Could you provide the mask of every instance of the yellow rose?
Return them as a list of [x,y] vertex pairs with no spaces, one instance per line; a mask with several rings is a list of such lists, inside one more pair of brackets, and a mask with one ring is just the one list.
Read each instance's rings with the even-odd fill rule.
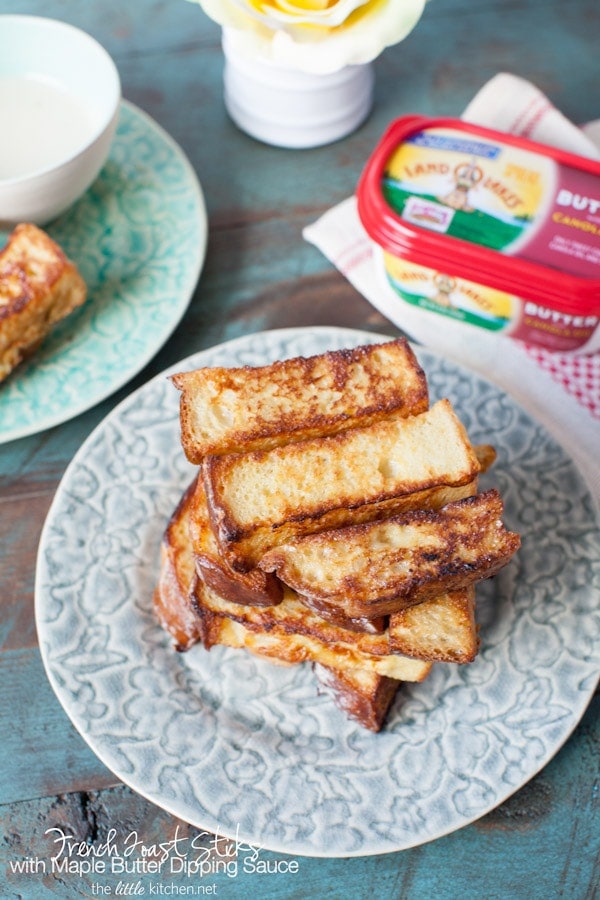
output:
[[336,71],[347,65],[367,63],[379,55],[385,47],[395,44],[407,36],[421,17],[426,0],[197,0],[205,13],[222,26],[230,30],[237,50],[254,56],[259,55],[276,63],[314,73],[328,73]]

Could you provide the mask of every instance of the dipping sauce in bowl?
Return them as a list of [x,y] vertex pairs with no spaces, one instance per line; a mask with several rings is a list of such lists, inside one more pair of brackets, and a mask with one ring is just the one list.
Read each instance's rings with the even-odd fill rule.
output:
[[85,145],[94,135],[94,122],[83,102],[63,89],[41,79],[29,76],[0,78],[0,120],[5,123],[13,122],[18,126],[11,129],[10,138],[0,142],[0,179],[18,178],[61,163],[73,152],[73,148]]
[[118,72],[109,54],[90,35],[65,23],[35,16],[1,15],[0,20],[0,121],[3,133],[0,143],[0,222],[5,225],[26,221],[43,224],[67,209],[92,183],[106,160],[117,123],[121,92]]

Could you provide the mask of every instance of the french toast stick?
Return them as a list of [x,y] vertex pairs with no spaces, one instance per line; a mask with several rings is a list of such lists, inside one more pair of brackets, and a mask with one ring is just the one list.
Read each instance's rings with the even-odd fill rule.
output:
[[233,568],[244,571],[255,567],[267,551],[279,544],[304,535],[357,522],[361,523],[416,507],[437,508],[452,500],[471,495],[476,491],[481,465],[464,429],[448,400],[441,400],[424,413],[406,418],[395,416],[363,427],[348,429],[336,434],[249,453],[206,457],[201,465],[212,528],[222,553]]
[[206,584],[221,596],[234,602],[260,606],[271,606],[280,602],[283,595],[283,588],[278,578],[274,575],[257,568],[244,572],[237,572],[230,567],[220,552],[210,525],[205,491],[201,478],[196,478],[190,505],[185,512],[188,523],[189,535],[195,559],[197,572]]
[[388,626],[388,617],[384,616],[376,617],[353,617],[347,616],[344,612],[339,609],[313,599],[303,596],[302,601],[305,606],[314,612],[326,621],[351,631],[356,631],[360,633],[381,634],[385,632]]
[[[216,595],[199,580],[196,585],[193,603],[199,619],[202,643],[207,650],[216,644],[248,650],[283,663],[317,662],[335,669],[363,669],[402,681],[420,682],[430,673],[432,663],[396,654],[375,654],[367,651],[368,639],[381,637],[348,631],[338,636],[344,640],[324,640],[325,633],[317,627],[294,628],[302,617],[302,604],[297,600],[286,619],[281,612],[286,609],[286,598],[280,605],[270,608],[256,608],[231,604]],[[327,638],[334,637],[329,630]]]
[[[475,594],[473,586],[452,592],[445,592],[432,599],[411,607],[410,635],[408,639],[406,626],[402,628],[402,618],[398,619],[395,642],[389,628],[381,632],[358,632],[333,621],[326,620],[306,607],[302,599],[292,589],[286,589],[282,603],[272,608],[253,608],[233,603],[204,588],[201,582],[195,583],[191,601],[201,617],[207,611],[236,621],[250,629],[271,634],[305,636],[336,646],[349,646],[371,657],[385,657],[395,653],[426,661],[467,662],[477,644],[477,631],[473,615]],[[403,639],[406,652],[399,645]]]
[[55,323],[64,318],[85,301],[87,292],[85,283],[74,263],[67,258],[61,248],[43,231],[33,224],[23,223],[13,229],[5,246],[0,252],[0,382],[6,378],[22,361],[35,352]]
[[282,602],[274,607],[250,607],[228,601],[209,589],[205,590],[202,582],[194,586],[197,596],[192,599],[192,606],[198,610],[200,615],[206,610],[232,619],[251,629],[284,635],[302,635],[315,638],[322,642],[330,644],[348,644],[365,653],[375,656],[387,656],[390,652],[388,631],[380,633],[370,633],[353,631],[333,622],[325,620],[318,614],[306,608],[301,599],[293,590],[286,588]]
[[313,668],[319,687],[331,696],[336,705],[351,719],[358,722],[361,726],[375,732],[379,732],[383,726],[401,683],[395,679],[389,678],[367,670],[346,670],[334,669],[315,663]]
[[192,483],[184,493],[169,520],[161,541],[159,575],[153,598],[154,611],[160,625],[170,634],[174,641],[175,649],[182,652],[187,650],[199,641],[201,636],[199,624],[191,603],[191,591],[197,578],[194,559],[191,549],[188,531],[188,515],[196,483]]
[[277,547],[265,554],[259,567],[274,572],[300,595],[337,608],[349,616],[374,616],[389,615],[447,591],[459,589],[496,574],[510,559],[520,545],[520,536],[506,530],[501,520],[504,505],[497,490],[491,489],[480,494],[449,503],[437,510],[418,509],[379,521],[326,531],[303,537]]
[[208,454],[235,453],[267,448],[288,442],[336,432],[346,428],[370,423],[391,414],[413,415],[428,409],[428,389],[425,375],[407,341],[400,338],[382,343],[328,352],[309,357],[297,357],[257,367],[246,366],[236,368],[208,367],[173,375],[171,380],[181,392],[180,401],[181,440],[186,457],[196,465]]
[[436,661],[462,664],[472,662],[477,655],[479,648],[479,637],[475,617],[475,585],[470,586],[434,597],[424,603],[405,608],[389,617],[388,632],[390,651],[413,657]]

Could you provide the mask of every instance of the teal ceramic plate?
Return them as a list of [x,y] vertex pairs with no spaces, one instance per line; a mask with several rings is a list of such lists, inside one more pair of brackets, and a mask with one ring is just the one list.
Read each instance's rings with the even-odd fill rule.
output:
[[116,136],[107,162],[98,179],[79,202],[45,229],[78,266],[88,286],[87,304],[54,329],[39,351],[0,387],[0,443],[45,430],[87,410],[117,390],[143,368],[173,332],[187,308],[203,265],[207,235],[207,220],[203,194],[195,174],[183,152],[163,129],[136,107],[124,101]]

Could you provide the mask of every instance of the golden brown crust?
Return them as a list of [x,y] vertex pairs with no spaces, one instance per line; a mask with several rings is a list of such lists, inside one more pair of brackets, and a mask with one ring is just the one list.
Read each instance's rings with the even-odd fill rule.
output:
[[194,605],[197,613],[202,642],[206,649],[218,644],[238,648],[244,647],[259,655],[288,664],[314,661],[336,669],[364,670],[400,680],[421,682],[429,673],[432,667],[430,662],[389,653],[371,653],[367,648],[371,639],[371,646],[383,649],[383,643],[374,641],[378,636],[357,634],[339,629],[335,641],[332,631],[327,628],[300,627],[301,607],[285,617],[281,614],[286,602],[269,609],[236,606],[225,602],[199,581],[195,594]]
[[379,732],[383,726],[401,683],[395,679],[364,671],[334,669],[315,663],[313,667],[319,685],[330,695],[336,704],[347,716],[373,732]]
[[373,618],[363,617],[350,617],[346,615],[340,610],[314,599],[303,596],[302,601],[305,606],[326,621],[334,625],[339,626],[347,630],[370,634],[383,634],[386,630],[388,626],[388,617],[383,616]]
[[475,619],[475,590],[474,585],[430,599],[424,603],[410,607],[389,616],[389,642],[391,651],[422,659],[462,664],[472,662],[478,653],[479,645],[478,631]]
[[188,536],[188,526],[187,517],[190,507],[194,489],[194,484],[191,484],[183,495],[167,524],[160,547],[160,569],[158,581],[153,598],[154,611],[161,626],[173,637],[176,649],[184,652],[200,640],[200,631],[198,622],[191,604],[191,597],[196,579],[196,574]]
[[83,303],[86,297],[86,286],[74,263],[68,260],[61,248],[42,230],[33,225],[25,223],[15,227],[0,255],[0,381],[7,377],[17,365],[36,351],[53,325]]
[[353,631],[333,622],[324,619],[316,613],[306,608],[299,597],[291,590],[286,590],[282,602],[272,607],[252,607],[234,603],[219,596],[200,581],[196,586],[192,603],[199,614],[207,610],[226,617],[243,625],[250,630],[277,634],[283,637],[298,635],[314,638],[324,643],[333,644],[346,644],[361,652],[375,656],[386,656],[390,653],[388,633],[370,633]]
[[339,623],[327,622],[316,613],[310,612],[293,592],[288,591],[282,604],[273,607],[261,608],[236,604],[219,597],[195,575],[188,517],[195,485],[193,483],[184,494],[168,524],[161,549],[161,570],[155,596],[155,608],[159,621],[173,637],[177,650],[185,650],[200,640],[207,650],[216,644],[247,649],[273,663],[288,665],[309,661],[325,667],[320,673],[339,707],[364,727],[377,731],[381,727],[400,680],[424,680],[432,667],[426,651],[434,651],[441,641],[436,629],[436,607],[447,606],[445,626],[447,650],[455,661],[464,658],[475,631],[470,636],[462,617],[464,603],[451,595],[415,606],[413,620],[409,625],[410,641],[401,646],[392,644],[391,633],[387,630],[370,634],[352,632]]
[[172,381],[181,392],[180,405],[181,438],[185,454],[192,463],[199,464],[206,455],[243,452],[274,447],[288,442],[337,432],[343,429],[376,421],[392,413],[411,416],[428,408],[428,389],[424,373],[407,341],[400,338],[382,343],[328,352],[309,357],[298,357],[258,367],[247,366],[238,368],[210,367],[172,376]]
[[280,580],[274,575],[255,568],[243,573],[234,571],[220,553],[210,525],[204,487],[201,479],[197,478],[189,507],[185,513],[187,519],[192,550],[195,556],[197,573],[206,584],[222,597],[237,603],[261,606],[270,606],[281,602],[283,590]]
[[486,444],[474,445],[474,450],[481,468],[481,473],[487,472],[495,462],[497,454],[495,449],[492,445]]
[[489,491],[448,504],[439,510],[420,509],[380,521],[350,526],[304,537],[271,550],[261,560],[260,567],[274,572],[300,595],[337,608],[348,616],[368,616],[389,615],[447,591],[459,589],[494,575],[509,561],[520,545],[519,536],[506,530],[501,520],[503,509],[502,499],[496,490]]
[[359,522],[364,522],[419,506],[436,507],[474,492],[481,467],[464,429],[447,400],[441,400],[425,413],[407,418],[393,417],[366,427],[350,429],[338,434],[291,444],[265,451],[206,458],[201,467],[213,531],[222,552],[234,568],[243,570],[254,567],[268,550],[295,537]]

